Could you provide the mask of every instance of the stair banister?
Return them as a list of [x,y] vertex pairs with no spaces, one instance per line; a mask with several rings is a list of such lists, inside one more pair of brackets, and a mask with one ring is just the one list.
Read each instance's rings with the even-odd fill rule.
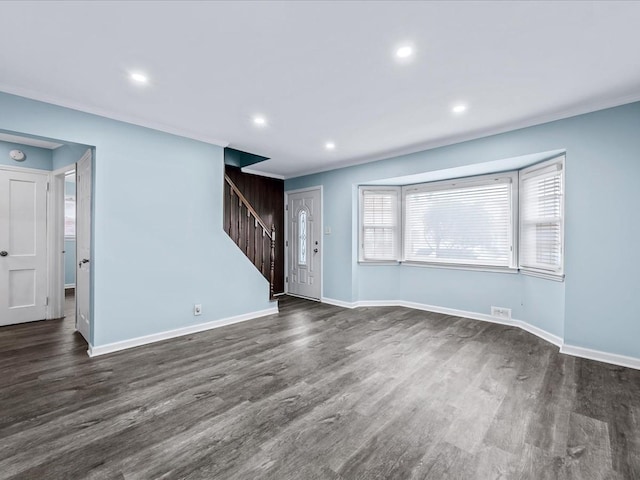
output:
[[[268,280],[270,284],[270,295],[272,299],[274,295],[275,265],[275,240],[276,236],[275,225],[273,225],[269,228],[246,198],[227,174],[225,174],[225,181],[229,185],[231,197],[235,194],[238,198],[238,209],[237,232],[236,239],[232,234],[232,216],[230,210],[228,230],[227,232],[238,246]],[[259,225],[263,237],[267,237],[270,241],[269,256],[269,272],[268,277],[264,271],[265,255],[264,242],[261,249],[262,254],[258,263],[258,243],[255,238]],[[254,241],[253,258],[251,258],[249,250],[249,244],[250,234],[249,230],[251,223],[253,223],[254,229],[253,237]],[[248,220],[246,226],[246,231],[242,233],[242,206],[246,207]],[[249,222],[252,215],[255,222]],[[230,201],[230,207],[234,204]],[[244,239],[244,249],[242,244]]]

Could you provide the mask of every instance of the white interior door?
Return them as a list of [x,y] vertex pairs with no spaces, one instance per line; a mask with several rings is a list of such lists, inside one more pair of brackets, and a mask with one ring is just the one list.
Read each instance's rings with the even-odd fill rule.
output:
[[321,189],[310,190],[288,194],[288,209],[287,213],[288,231],[287,253],[288,267],[288,292],[292,294],[320,300],[321,294],[321,271],[322,261],[321,242],[322,238],[321,211]]
[[47,174],[8,170],[0,168],[0,325],[6,325],[46,319],[47,297]]
[[76,277],[76,329],[90,344],[90,281],[91,259],[91,209],[92,187],[92,153],[89,149],[77,164],[76,173],[76,260],[77,264]]

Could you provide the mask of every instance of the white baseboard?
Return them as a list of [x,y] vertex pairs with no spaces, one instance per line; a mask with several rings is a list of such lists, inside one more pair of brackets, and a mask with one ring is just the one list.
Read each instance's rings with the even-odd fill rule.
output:
[[367,300],[352,302],[348,302],[326,297],[322,297],[322,303],[327,303],[333,305],[351,309],[361,307],[403,307],[460,317],[490,322],[504,325],[520,327],[522,325],[526,325],[531,328],[531,332],[541,337],[535,330],[542,332],[546,335],[552,335],[522,321],[516,320],[507,320],[494,317],[488,314],[484,314],[462,310],[420,303],[401,300]]
[[340,300],[330,298],[326,297],[322,297],[321,300],[322,303],[326,303],[332,305],[351,309],[355,308],[359,306],[356,302],[348,302]]
[[89,346],[88,355],[94,357],[111,353],[148,344],[195,333],[217,328],[258,318],[278,313],[277,301],[276,303],[273,307],[263,310],[217,320],[158,333],[98,346]]
[[71,284],[65,284],[64,288],[66,289],[75,288],[75,283]]
[[522,329],[539,337],[559,347],[563,346],[563,340],[562,338],[535,326],[523,321],[518,320],[514,320],[518,326]]
[[524,321],[515,319],[507,320],[480,313],[414,302],[398,300],[381,300],[349,302],[323,297],[322,302],[346,308],[369,307],[381,307],[398,306],[448,315],[478,320],[520,328],[560,348],[560,352],[572,355],[634,368],[640,369],[640,359],[601,352],[565,345],[562,338]]
[[510,326],[519,326],[518,321],[516,320],[508,320],[499,318],[486,314],[450,308],[418,303],[414,302],[402,301],[398,303],[404,307],[427,311],[448,315],[467,318]]
[[560,352],[565,354],[588,359],[611,364],[640,370],[640,358],[631,357],[622,355],[614,354],[566,344],[563,344],[560,349]]

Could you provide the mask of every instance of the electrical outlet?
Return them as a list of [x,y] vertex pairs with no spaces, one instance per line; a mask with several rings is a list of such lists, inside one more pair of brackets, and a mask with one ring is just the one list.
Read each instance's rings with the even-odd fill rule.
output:
[[502,307],[498,307],[492,306],[491,309],[491,316],[498,318],[509,320],[511,319],[511,309]]
[[202,311],[202,305],[200,304],[196,304],[195,303],[193,312],[194,316],[198,316],[201,315]]

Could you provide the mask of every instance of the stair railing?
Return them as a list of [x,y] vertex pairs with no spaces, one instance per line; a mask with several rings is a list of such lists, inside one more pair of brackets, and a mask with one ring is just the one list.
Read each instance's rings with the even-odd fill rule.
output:
[[[275,252],[275,245],[276,233],[274,224],[269,228],[228,175],[225,173],[225,181],[229,187],[229,217],[224,226],[225,230],[243,252],[253,263],[270,283],[270,297],[274,298]],[[234,201],[234,194],[239,201]],[[267,241],[269,246],[264,248]],[[268,263],[268,272],[265,268]]]

